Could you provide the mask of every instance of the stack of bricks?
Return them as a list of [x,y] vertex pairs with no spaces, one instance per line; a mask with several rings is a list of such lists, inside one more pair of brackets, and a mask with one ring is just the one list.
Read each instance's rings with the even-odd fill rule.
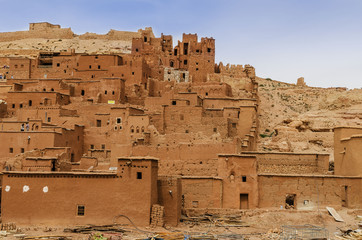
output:
[[164,207],[160,205],[157,204],[152,206],[151,217],[151,222],[150,227],[152,228],[159,227],[163,227],[164,223]]
[[0,227],[2,231],[7,230],[16,230],[17,228],[15,223],[5,223],[1,224],[1,227]]

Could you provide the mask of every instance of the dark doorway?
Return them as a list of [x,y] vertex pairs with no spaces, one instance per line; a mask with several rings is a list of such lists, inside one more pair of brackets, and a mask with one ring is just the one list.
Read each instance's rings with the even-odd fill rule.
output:
[[342,186],[342,192],[341,197],[342,203],[342,207],[348,207],[348,186]]
[[296,199],[296,194],[287,194],[286,197],[285,204],[285,208],[288,209],[292,209],[290,208],[294,209],[296,204],[295,205],[296,201],[295,203]]
[[240,194],[240,209],[249,209],[248,196],[248,194]]
[[54,159],[51,163],[51,171],[56,171],[55,162],[55,161]]

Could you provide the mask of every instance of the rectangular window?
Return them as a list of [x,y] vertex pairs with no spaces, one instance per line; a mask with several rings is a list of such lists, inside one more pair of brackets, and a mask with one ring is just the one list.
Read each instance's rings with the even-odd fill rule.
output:
[[102,66],[98,65],[98,69],[101,69],[101,67]]
[[13,153],[13,148],[9,148],[9,153]]
[[242,182],[246,182],[246,178],[247,180],[246,176],[242,176]]
[[90,145],[90,149],[94,149],[94,145]]
[[83,205],[78,205],[77,208],[77,216],[84,216],[85,214],[85,206]]
[[116,121],[117,119],[117,124],[123,123],[122,122],[122,118],[117,118]]
[[102,144],[101,146],[101,150],[102,148],[104,151],[105,147],[105,144]]
[[187,60],[184,60],[184,65],[187,65]]
[[96,120],[96,125],[97,127],[101,127],[101,120]]
[[142,172],[137,172],[137,179],[142,179]]
[[51,122],[51,117],[48,117],[47,120],[47,122]]
[[57,67],[60,67],[60,63],[57,63]]
[[21,148],[21,153],[24,153],[24,148]]

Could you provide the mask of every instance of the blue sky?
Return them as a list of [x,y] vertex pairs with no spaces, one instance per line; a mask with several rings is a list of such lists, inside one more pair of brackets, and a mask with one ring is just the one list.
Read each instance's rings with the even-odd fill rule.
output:
[[23,30],[28,29],[28,23],[46,21],[66,27],[71,27],[74,32],[78,34],[87,32],[106,33],[110,29],[135,31],[140,28],[151,26],[158,37],[161,33],[173,35],[174,40],[180,39],[183,33],[198,33],[199,37],[214,37],[216,41],[216,60],[224,63],[243,64],[252,64],[256,69],[257,75],[261,77],[268,77],[279,81],[295,83],[298,77],[303,76],[308,85],[322,87],[335,87],[362,88],[362,0],[212,0],[184,0],[180,1],[168,0],[44,0],[25,1],[17,0],[0,0],[1,7],[0,32]]

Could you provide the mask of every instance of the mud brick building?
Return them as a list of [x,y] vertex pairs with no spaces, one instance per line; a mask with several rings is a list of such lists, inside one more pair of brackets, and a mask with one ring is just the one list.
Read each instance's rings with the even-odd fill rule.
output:
[[[182,210],[234,209],[276,208],[315,209],[325,206],[360,208],[362,204],[360,194],[362,186],[362,165],[360,159],[361,127],[337,127],[334,132],[334,170],[330,168],[329,155],[324,153],[305,153],[258,151],[260,101],[254,66],[246,65],[215,64],[215,39],[203,37],[199,42],[197,34],[183,34],[182,40],[174,47],[172,36],[162,34],[159,38],[154,36],[150,27],[136,32],[111,31],[105,35],[88,34],[79,36],[80,39],[121,39],[129,41],[132,45],[129,52],[120,54],[110,52],[106,54],[77,52],[73,49],[55,52],[39,52],[36,57],[0,57],[0,167],[2,171],[1,217],[4,222],[16,222],[20,224],[36,224],[40,223],[59,224],[109,224],[118,215],[127,215],[138,225],[149,225],[153,218],[153,225],[175,225],[179,222]],[[74,38],[71,30],[47,23],[30,24],[30,31],[11,33],[0,33],[0,40],[29,38],[33,36],[55,35],[61,38]]]

